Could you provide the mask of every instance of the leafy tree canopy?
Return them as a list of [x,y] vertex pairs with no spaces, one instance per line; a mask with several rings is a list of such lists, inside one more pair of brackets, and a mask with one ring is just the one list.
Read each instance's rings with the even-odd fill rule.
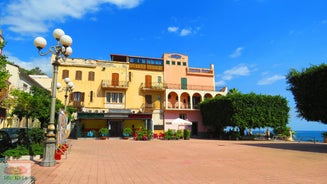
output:
[[247,94],[243,94],[239,93],[231,93],[226,96],[221,96],[211,99],[204,101],[200,104],[200,108],[203,120],[203,124],[207,126],[216,128],[216,130],[221,130],[228,126],[237,127],[241,129],[241,134],[245,128],[251,128],[270,127],[275,128],[280,127],[284,127],[287,125],[289,116],[289,108],[286,99],[280,96],[262,95],[258,95],[253,93]]
[[26,74],[29,75],[45,75],[45,73],[38,67],[36,67],[30,70],[25,69],[21,68],[21,71]]
[[303,118],[308,121],[317,121],[322,123],[327,124],[327,112],[326,114],[327,106],[327,100],[326,96],[327,92],[327,64],[323,64],[319,65],[314,65],[301,71],[297,71],[296,69],[291,69],[289,73],[288,73],[286,77],[288,85],[288,90],[290,90],[294,97],[296,105],[296,109],[299,117]]
[[[9,79],[10,75],[9,71],[6,70],[6,64],[8,63],[7,58],[5,55],[1,54],[0,55],[0,89],[7,88],[8,86],[7,80]],[[5,46],[5,42],[0,42],[0,50],[2,50]]]
[[[13,114],[17,115],[19,118],[26,117],[31,117],[37,119],[41,122],[41,127],[46,127],[50,119],[51,97],[49,93],[49,92],[44,89],[38,87],[32,86],[31,90],[31,94],[23,91],[17,90],[12,90],[11,94],[13,97],[11,104],[13,104]],[[60,100],[56,100],[56,112],[59,112],[59,109],[64,107]]]

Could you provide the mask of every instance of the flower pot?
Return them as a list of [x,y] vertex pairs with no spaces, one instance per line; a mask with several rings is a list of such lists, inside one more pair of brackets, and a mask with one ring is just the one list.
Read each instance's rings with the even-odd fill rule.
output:
[[61,155],[62,155],[59,151],[55,151],[55,160],[61,160]]
[[106,140],[107,137],[100,137],[101,140]]

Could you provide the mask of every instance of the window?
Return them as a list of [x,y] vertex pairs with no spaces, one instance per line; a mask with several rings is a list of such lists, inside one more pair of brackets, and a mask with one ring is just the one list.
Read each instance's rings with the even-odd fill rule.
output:
[[158,65],[163,65],[163,60],[153,59],[147,59],[147,64]]
[[93,91],[90,91],[90,102],[93,102]]
[[186,62],[183,62],[183,66],[186,66]]
[[72,92],[71,94],[70,92],[69,98],[69,102],[73,102],[73,106],[75,107],[79,107],[83,106],[83,103],[81,102],[84,102],[84,93],[82,92]]
[[88,80],[90,81],[94,81],[95,76],[95,72],[91,71],[88,73]]
[[132,74],[133,73],[129,72],[129,82],[131,82],[132,78]]
[[75,80],[82,80],[82,71],[76,71],[75,78]]
[[172,65],[175,65],[176,64],[175,61],[172,61]]
[[84,100],[84,93],[80,92],[74,92],[70,94],[70,101],[79,102],[83,102]]
[[183,89],[187,89],[187,78],[181,78],[181,88]]
[[199,104],[201,101],[201,97],[199,96],[195,96],[191,99],[193,99],[193,108],[198,109],[199,108]]
[[177,61],[177,65],[179,65],[180,67],[181,63],[180,61],[179,61]]
[[162,83],[162,77],[160,76],[158,76],[158,82],[157,80],[158,83]]
[[152,95],[145,95],[146,107],[152,107]]
[[146,59],[144,58],[136,58],[130,57],[132,58],[129,58],[130,63],[137,63],[142,64],[146,64]]
[[123,93],[116,92],[112,93],[114,92],[107,92],[106,95],[106,99],[107,103],[123,103]]
[[151,88],[152,86],[152,76],[150,75],[146,75],[145,78],[145,87],[147,88]]
[[62,77],[62,79],[69,78],[69,70],[63,70]]
[[184,119],[184,120],[187,119],[187,114],[179,114],[179,118]]
[[169,65],[170,65],[170,60],[166,60],[166,64]]
[[112,86],[118,86],[119,84],[119,74],[117,73],[112,73]]

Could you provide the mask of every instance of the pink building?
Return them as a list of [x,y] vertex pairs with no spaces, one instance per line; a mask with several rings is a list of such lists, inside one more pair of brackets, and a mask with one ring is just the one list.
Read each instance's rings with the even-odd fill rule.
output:
[[203,126],[202,119],[198,104],[208,98],[212,98],[218,95],[227,95],[227,88],[225,87],[218,91],[215,90],[214,64],[210,64],[210,68],[195,68],[189,67],[188,56],[182,54],[172,53],[166,53],[163,55],[164,65],[164,81],[166,85],[166,89],[165,94],[166,96],[164,116],[164,127],[165,131],[177,128],[172,123],[173,119],[179,118],[187,120],[192,122],[192,125],[186,128],[191,129],[191,136],[204,136],[207,131],[206,127]]

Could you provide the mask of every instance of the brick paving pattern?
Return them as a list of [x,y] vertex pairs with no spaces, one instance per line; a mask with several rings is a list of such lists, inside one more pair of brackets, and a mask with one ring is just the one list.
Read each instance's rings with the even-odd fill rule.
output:
[[294,183],[313,184],[327,183],[327,144],[272,142],[250,141],[233,141],[203,140],[199,139],[168,141],[161,140],[141,141],[113,139],[105,140],[85,140],[69,140],[73,146],[67,158],[63,157],[54,167],[42,167],[36,162],[28,161],[32,163],[32,174],[36,179],[37,184],[125,184],[154,183],[159,184],[188,184],[245,183]]

